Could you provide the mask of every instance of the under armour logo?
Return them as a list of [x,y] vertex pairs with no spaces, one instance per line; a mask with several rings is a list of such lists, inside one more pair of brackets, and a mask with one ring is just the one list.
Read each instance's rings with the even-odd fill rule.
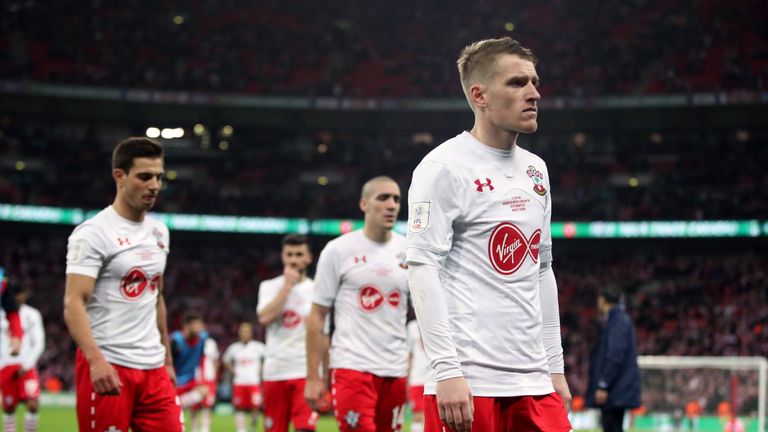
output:
[[105,432],[122,432],[122,431],[114,426],[110,426]]
[[474,181],[475,186],[476,184],[477,186],[476,190],[479,192],[483,192],[483,188],[487,186],[491,192],[494,190],[494,186],[491,183],[491,179],[485,177],[486,183],[482,183],[479,178]]
[[119,237],[118,236],[117,240],[120,246],[127,245],[125,244],[130,245],[130,241],[129,241],[128,237],[121,238]]
[[360,262],[365,263],[367,263],[367,259],[365,255],[364,255],[360,257],[355,256],[354,259],[354,263],[357,264]]

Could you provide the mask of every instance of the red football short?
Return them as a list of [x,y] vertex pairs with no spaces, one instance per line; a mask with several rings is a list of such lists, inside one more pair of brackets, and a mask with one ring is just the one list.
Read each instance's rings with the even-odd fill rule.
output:
[[262,403],[261,388],[259,385],[233,385],[233,397],[232,399],[233,405],[236,410],[247,411],[255,410],[260,408]]
[[17,372],[21,369],[21,365],[16,364],[3,367],[0,371],[0,391],[2,392],[3,400],[2,404],[5,411],[9,411],[15,409],[19,402],[30,400],[38,400],[40,393],[40,385],[37,370],[33,369],[26,371],[22,376],[17,376]]
[[100,432],[106,430],[131,430],[137,432],[151,432],[158,431],[179,432],[183,431],[183,419],[180,404],[174,387],[169,377],[165,367],[148,370],[134,369],[112,364],[123,384],[120,390],[120,395],[112,396],[99,395],[94,391],[90,376],[89,365],[78,348],[76,356],[76,408],[80,432]]
[[422,385],[415,386],[410,386],[409,392],[409,396],[411,407],[412,412],[424,412],[424,386]]
[[311,409],[304,398],[304,392],[305,378],[279,381],[266,381],[262,382],[263,390],[264,427],[266,432],[287,432],[291,422],[295,430],[315,430],[318,418],[318,414]]
[[400,431],[403,423],[407,389],[407,377],[380,377],[369,373],[347,369],[333,369],[331,372],[334,412],[340,431],[369,432]]
[[[572,432],[572,428],[561,398],[555,392],[547,395],[535,396],[507,397],[474,397],[474,416],[472,426],[472,430],[488,432]],[[449,427],[443,425],[440,418],[435,395],[425,395],[425,432],[452,432]]]
[[212,408],[215,404],[217,392],[217,386],[215,382],[208,381],[195,385],[197,386],[204,385],[208,388],[208,392],[204,399],[199,403],[192,406],[192,410],[199,410],[205,408]]

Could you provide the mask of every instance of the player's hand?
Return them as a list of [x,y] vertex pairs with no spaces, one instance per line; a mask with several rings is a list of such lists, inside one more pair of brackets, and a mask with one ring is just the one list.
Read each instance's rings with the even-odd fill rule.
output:
[[473,419],[474,411],[473,399],[470,388],[463,377],[456,377],[437,382],[436,389],[436,396],[439,414],[442,422],[456,432],[470,432]]
[[14,336],[10,338],[10,352],[12,356],[16,356],[19,354],[21,347],[21,340],[18,336]]
[[556,393],[560,396],[567,412],[569,412],[571,407],[572,397],[567,381],[564,374],[559,374],[551,374],[551,380]]
[[320,379],[307,379],[305,383],[304,395],[308,404],[314,411],[318,411],[319,408],[323,403],[326,390],[324,380]]
[[26,374],[27,370],[26,370],[22,367],[21,367],[16,370],[14,375],[16,378],[20,378]]
[[300,280],[301,276],[300,272],[293,268],[288,266],[285,266],[283,272],[284,280],[286,285],[295,286]]
[[105,359],[101,358],[90,364],[90,375],[92,384],[97,394],[104,395],[119,395],[122,385],[119,376],[113,366],[106,361]]
[[177,379],[175,371],[175,368],[171,365],[166,365],[166,370],[171,381],[174,386],[174,388],[177,384]]
[[598,389],[595,393],[595,401],[596,405],[604,405],[607,401],[608,396],[608,392],[606,390],[602,389]]

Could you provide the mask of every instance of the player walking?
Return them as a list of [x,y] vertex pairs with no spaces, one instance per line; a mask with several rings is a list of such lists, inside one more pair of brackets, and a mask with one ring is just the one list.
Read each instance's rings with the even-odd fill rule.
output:
[[22,329],[25,336],[22,340],[21,348],[18,356],[11,355],[9,322],[6,317],[5,311],[0,312],[0,324],[3,336],[2,340],[3,346],[0,352],[0,363],[2,367],[0,371],[0,390],[3,396],[3,409],[5,413],[4,426],[4,432],[11,432],[16,430],[15,409],[20,402],[26,403],[26,411],[24,417],[24,432],[33,432],[37,430],[38,424],[38,401],[40,393],[40,384],[36,365],[44,350],[45,342],[44,328],[41,314],[37,309],[26,304],[29,295],[28,291],[18,291],[16,295],[16,302],[19,307],[18,311]]
[[320,403],[325,389],[325,383],[318,373],[325,351],[323,328],[325,318],[330,308],[334,308],[335,329],[330,346],[331,381],[335,416],[341,432],[350,431],[366,432],[399,431],[402,424],[405,399],[408,354],[406,340],[407,297],[408,293],[405,259],[405,238],[392,232],[400,206],[400,188],[391,178],[382,176],[368,181],[362,189],[360,207],[366,216],[363,229],[351,232],[329,242],[321,253],[317,269],[314,302],[307,326],[307,399],[314,404]]
[[164,172],[162,147],[154,141],[144,138],[130,138],[116,145],[112,159],[112,172],[117,192],[113,204],[76,227],[69,239],[68,245],[64,307],[64,317],[70,333],[78,346],[76,357],[76,392],[79,431],[129,430],[140,431],[181,431],[183,418],[173,384],[174,376],[167,334],[166,307],[162,294],[164,269],[169,248],[169,233],[167,227],[146,214],[155,202],[160,191]]
[[571,396],[564,376],[556,284],[552,268],[552,248],[550,228],[552,206],[549,176],[544,160],[515,144],[520,133],[536,132],[539,95],[535,55],[510,38],[483,40],[465,47],[458,61],[461,84],[476,118],[473,129],[450,139],[429,153],[415,169],[409,195],[408,251],[409,279],[422,337],[436,379],[425,384],[425,431],[444,431],[443,424],[453,430],[567,432],[572,430],[566,415]]
[[310,310],[315,283],[307,275],[307,270],[312,260],[308,237],[300,235],[287,235],[282,242],[281,260],[284,268],[281,276],[261,282],[257,311],[259,322],[266,327],[266,345],[263,376],[263,387],[264,427],[267,432],[287,432],[291,422],[295,431],[315,431],[318,415],[307,403],[304,398],[304,390],[307,374],[305,347],[306,330],[305,322]]
[[239,325],[238,336],[238,341],[228,347],[222,358],[224,367],[233,374],[233,404],[236,411],[235,417],[237,432],[246,432],[246,413],[251,412],[250,430],[255,432],[257,424],[258,411],[262,403],[261,384],[261,367],[264,355],[265,347],[263,343],[253,340],[253,329],[251,323],[244,322]]

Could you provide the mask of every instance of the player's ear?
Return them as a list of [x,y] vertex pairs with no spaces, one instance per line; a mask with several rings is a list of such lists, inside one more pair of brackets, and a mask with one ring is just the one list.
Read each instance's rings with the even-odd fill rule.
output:
[[119,168],[115,168],[114,170],[113,168],[112,174],[113,178],[118,185],[119,186],[121,186],[123,181],[127,176],[127,175],[124,170],[123,170]]
[[368,200],[360,198],[359,204],[361,211],[365,213],[367,210],[368,204]]
[[479,83],[476,83],[471,86],[469,90],[470,99],[474,105],[479,107],[483,107],[487,106],[486,89],[484,85]]

